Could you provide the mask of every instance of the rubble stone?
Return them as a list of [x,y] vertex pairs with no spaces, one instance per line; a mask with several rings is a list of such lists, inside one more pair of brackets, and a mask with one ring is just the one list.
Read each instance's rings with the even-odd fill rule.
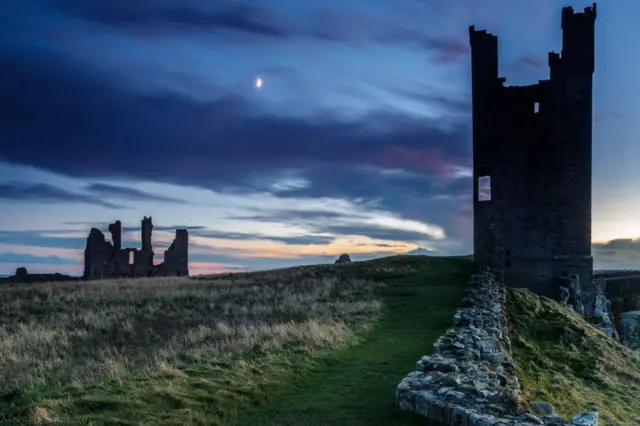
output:
[[519,381],[515,373],[515,362],[504,351],[511,345],[504,325],[506,321],[504,310],[505,296],[504,286],[495,279],[494,273],[486,271],[472,276],[465,304],[454,314],[452,327],[433,344],[433,354],[421,357],[416,363],[416,368],[399,383],[396,390],[396,405],[399,410],[418,413],[427,418],[449,425],[492,426],[496,425],[511,426],[531,426],[535,425],[554,426],[566,425],[597,426],[598,412],[578,414],[571,422],[555,413],[553,405],[538,401],[531,403],[534,412],[528,412],[523,402]]

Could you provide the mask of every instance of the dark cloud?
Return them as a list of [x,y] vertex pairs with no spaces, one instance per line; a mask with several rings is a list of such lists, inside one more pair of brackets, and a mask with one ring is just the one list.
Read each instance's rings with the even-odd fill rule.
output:
[[[245,99],[229,96],[208,102],[199,102],[176,94],[136,96],[126,91],[114,75],[92,73],[63,58],[42,52],[37,56],[4,55],[0,54],[0,109],[10,112],[0,117],[5,139],[11,141],[0,153],[0,158],[13,162],[31,165],[75,176],[100,177],[133,177],[219,188],[244,182],[250,175],[292,168],[330,165],[323,170],[327,180],[335,179],[334,171],[345,171],[354,165],[367,164],[381,167],[403,169],[424,175],[444,176],[449,173],[451,164],[468,164],[470,151],[468,123],[452,124],[437,120],[408,117],[381,111],[358,120],[347,121],[338,116],[325,116],[312,120],[262,115]],[[389,177],[373,176],[383,180]]]
[[363,9],[356,9],[347,14],[343,7],[334,9],[325,8],[318,12],[311,31],[313,36],[322,39],[349,44],[376,43],[400,46],[413,49],[431,51],[437,54],[435,58],[436,62],[443,63],[453,62],[470,55],[470,48],[468,40],[456,37],[438,36],[429,33],[428,29],[422,28],[411,28],[406,25],[398,25],[385,19],[376,19]]
[[96,197],[81,194],[73,193],[57,187],[42,183],[9,182],[0,184],[0,198],[13,200],[61,203],[83,203],[95,205],[100,205],[106,208],[117,209],[122,207],[108,202],[103,201]]
[[[37,247],[73,249],[84,249],[86,245],[86,237],[72,237],[60,236],[62,237],[44,236],[46,235],[55,234],[55,231],[43,231],[0,231],[0,243],[18,245]],[[141,241],[129,240],[122,240],[122,247],[136,247],[141,245]],[[105,234],[107,241],[111,241],[109,232],[104,229]],[[86,231],[88,235],[92,226],[87,226]],[[160,246],[163,244],[157,243],[153,243],[154,246]],[[62,232],[70,232],[68,231],[59,231]]]
[[187,203],[184,200],[152,194],[132,188],[125,187],[114,185],[98,183],[87,185],[86,190],[96,194],[97,196],[118,198],[119,199],[152,201],[156,201],[176,203]]
[[421,38],[417,38],[416,41],[420,47],[435,51],[439,54],[435,58],[438,63],[450,63],[455,62],[460,59],[466,57],[470,54],[470,47],[467,41],[453,38],[446,39],[423,36]]
[[233,30],[273,37],[285,37],[291,35],[292,30],[283,24],[285,18],[260,4],[244,4],[226,1],[201,2],[177,1],[160,2],[152,0],[139,0],[135,2],[122,2],[107,0],[53,0],[52,3],[60,10],[69,15],[106,25],[125,28],[138,31],[158,33],[168,33],[188,29],[213,30]]
[[291,67],[276,65],[267,66],[260,69],[258,73],[260,75],[286,76],[297,75],[298,71]]
[[440,62],[452,62],[469,54],[470,49],[466,40],[429,35],[425,29],[409,29],[386,17],[374,16],[367,8],[343,6],[339,8],[323,7],[310,10],[307,17],[294,21],[289,15],[258,1],[242,3],[218,0],[212,2],[201,1],[170,0],[162,2],[151,0],[140,0],[136,2],[120,2],[108,0],[48,0],[54,7],[65,14],[100,24],[145,34],[168,35],[187,30],[212,32],[222,30],[231,30],[247,34],[277,39],[304,37],[343,43],[376,43],[400,45],[407,47],[433,51],[437,53],[436,60]]
[[[153,224],[153,231],[174,231],[177,229],[185,229],[189,231],[198,231],[206,228],[203,226],[185,226],[181,225],[169,226],[160,226]],[[125,232],[140,231],[141,225],[137,226],[123,226],[121,231]],[[106,225],[105,228],[106,230]]]

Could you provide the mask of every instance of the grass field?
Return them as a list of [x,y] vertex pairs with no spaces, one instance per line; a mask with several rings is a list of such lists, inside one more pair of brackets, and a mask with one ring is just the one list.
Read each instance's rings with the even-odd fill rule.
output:
[[630,350],[607,336],[583,320],[581,316],[555,301],[537,296],[526,290],[509,288],[507,295],[507,309],[510,327],[509,333],[512,342],[518,377],[523,385],[524,396],[529,400],[539,400],[552,403],[559,413],[569,418],[579,412],[597,410],[600,414],[601,424],[619,424],[623,426],[640,426],[640,359]]
[[54,421],[64,424],[123,425],[214,425],[238,424],[291,425],[383,424],[388,425],[429,424],[423,419],[394,412],[394,387],[448,326],[466,285],[471,267],[470,258],[433,258],[406,255],[338,267],[329,265],[196,279],[151,279],[2,286],[0,295],[0,424],[43,424]]

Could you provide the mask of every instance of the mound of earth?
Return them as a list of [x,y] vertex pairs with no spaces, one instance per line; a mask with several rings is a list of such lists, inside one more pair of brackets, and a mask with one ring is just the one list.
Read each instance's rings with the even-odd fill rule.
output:
[[599,411],[601,424],[640,425],[640,358],[633,351],[607,336],[570,309],[553,300],[538,296],[525,289],[508,289],[507,306],[509,334],[512,344],[512,354],[517,366],[517,372],[525,397],[529,401],[551,401],[559,414],[569,417],[578,412]]

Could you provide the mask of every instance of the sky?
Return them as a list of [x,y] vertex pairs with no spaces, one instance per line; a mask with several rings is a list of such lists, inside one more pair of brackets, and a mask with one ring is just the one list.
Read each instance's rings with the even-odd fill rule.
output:
[[[145,215],[154,218],[153,243],[158,263],[178,227],[190,230],[190,274],[264,269],[332,261],[343,252],[357,260],[402,253],[449,255],[472,252],[469,24],[499,36],[500,73],[511,84],[531,84],[548,77],[547,52],[561,49],[560,13],[562,5],[581,10],[592,3],[583,1],[531,0],[260,0],[4,0],[0,14],[0,274],[12,274],[20,265],[32,272],[82,273],[85,238],[93,226],[107,233],[107,224],[118,219],[124,224],[123,246],[140,247],[140,221]],[[607,0],[598,2],[594,88],[593,249],[596,268],[632,268],[640,266],[640,194],[635,183],[640,181],[639,100],[630,94],[640,93],[640,57],[627,53],[637,40],[635,19],[640,13],[640,1]]]

